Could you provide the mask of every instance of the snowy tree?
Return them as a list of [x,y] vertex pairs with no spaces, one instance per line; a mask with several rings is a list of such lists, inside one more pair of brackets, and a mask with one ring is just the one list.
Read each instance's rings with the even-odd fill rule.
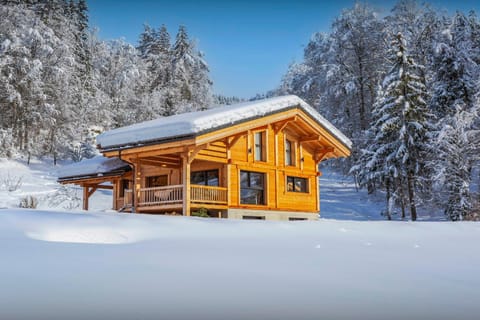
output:
[[382,49],[384,36],[383,31],[383,23],[372,8],[366,4],[356,3],[352,9],[343,11],[340,17],[336,19],[332,26],[332,48],[335,52],[334,63],[330,70],[333,90],[343,93],[343,101],[339,108],[344,110],[346,119],[351,125],[354,135],[368,128],[370,119],[371,107],[375,98],[375,88],[381,75],[376,68],[382,65],[383,53]]
[[[426,102],[425,80],[421,77],[423,67],[417,64],[409,54],[407,44],[400,32],[393,38],[389,55],[392,67],[383,82],[381,90],[376,101],[373,114],[374,120],[370,135],[373,139],[364,153],[363,163],[367,164],[362,168],[357,168],[364,184],[372,183],[371,178],[382,184],[388,190],[387,194],[399,200],[401,204],[408,203],[412,220],[417,220],[417,202],[416,191],[425,165],[422,160],[425,156],[428,139],[427,134],[430,130],[428,120],[428,112]],[[390,214],[390,199],[387,199],[387,214]]]
[[473,162],[477,160],[478,150],[475,143],[480,137],[477,130],[472,129],[473,121],[477,115],[459,108],[453,115],[446,117],[443,121],[443,126],[438,134],[435,146],[437,153],[434,163],[435,174],[434,177],[436,192],[440,195],[439,200],[444,209],[446,216],[453,221],[466,219],[471,213],[472,209],[472,200],[470,191],[471,183],[471,171]]
[[63,99],[65,95],[61,95],[57,88],[67,82],[70,68],[69,62],[70,50],[56,35],[53,30],[40,21],[34,12],[21,6],[1,6],[0,11],[0,30],[4,31],[0,38],[2,49],[0,55],[0,84],[2,95],[0,99],[0,109],[4,115],[1,125],[11,129],[15,148],[22,150],[29,155],[34,154],[40,155],[50,148],[44,144],[48,140],[50,128],[56,124],[63,111]]
[[442,32],[442,37],[436,45],[434,58],[433,69],[436,70],[433,83],[433,94],[430,103],[432,109],[439,119],[441,119],[446,116],[452,116],[456,111],[456,105],[461,104],[467,109],[471,109],[474,102],[475,95],[478,91],[478,81],[476,81],[478,74],[478,66],[472,58],[473,44],[470,40],[470,33],[468,20],[463,14],[457,13],[454,18],[452,24]]

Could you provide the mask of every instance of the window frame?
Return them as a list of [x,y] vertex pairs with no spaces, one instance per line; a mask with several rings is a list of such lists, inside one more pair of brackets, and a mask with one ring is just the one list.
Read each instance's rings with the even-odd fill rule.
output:
[[[309,178],[304,177],[292,176],[286,176],[286,192],[299,193],[308,194],[310,193],[309,182]],[[297,180],[301,180],[305,181],[305,191],[300,190],[300,191],[295,190],[296,183],[295,181]],[[292,190],[289,190],[289,179],[292,179]]]
[[[267,132],[268,131],[264,130],[253,131],[253,157],[254,161],[259,162],[267,162]],[[257,143],[257,139],[258,135],[260,138],[259,143],[258,145]],[[260,152],[258,152],[257,147],[259,144]]]
[[[209,169],[211,170],[206,170],[192,171],[190,174],[190,182],[192,185],[211,186],[215,186],[219,187],[220,185],[220,170],[218,169]],[[192,183],[192,176],[193,174],[197,174],[202,172],[204,180],[204,184],[202,184]],[[217,178],[217,185],[209,185],[208,183],[209,179],[208,178],[208,174],[212,172],[216,172]]]
[[[293,140],[286,137],[285,136],[284,151],[284,160],[285,166],[290,166],[295,167],[296,165],[296,144]],[[290,149],[288,155],[289,155],[290,163],[287,162],[287,144],[289,144]]]
[[[239,204],[243,205],[266,206],[267,205],[267,175],[265,172],[261,172],[245,170],[239,170]],[[242,190],[246,190],[261,191],[261,193],[258,193],[257,196],[261,194],[261,203],[252,203],[244,202],[244,198],[242,195]],[[255,174],[259,174],[263,176],[262,183],[262,189],[254,188],[251,187],[252,183],[251,182],[251,173]],[[242,173],[246,173],[248,177],[247,179],[248,187],[244,187],[242,184]]]

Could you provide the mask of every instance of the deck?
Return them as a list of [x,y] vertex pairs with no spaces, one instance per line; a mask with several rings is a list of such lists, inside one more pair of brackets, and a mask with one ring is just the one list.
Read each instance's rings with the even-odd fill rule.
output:
[[[184,185],[172,185],[159,187],[145,188],[140,188],[139,191],[137,210],[141,212],[150,212],[174,210],[181,210],[183,206],[183,193]],[[192,208],[198,208],[203,207],[213,209],[227,209],[227,188],[214,186],[190,185],[190,202]],[[130,189],[125,189],[124,207],[131,207],[133,203],[133,191]]]

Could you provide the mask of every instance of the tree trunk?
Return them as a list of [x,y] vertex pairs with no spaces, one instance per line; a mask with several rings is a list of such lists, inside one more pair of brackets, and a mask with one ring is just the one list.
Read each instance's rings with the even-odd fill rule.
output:
[[412,221],[416,221],[417,219],[417,215],[415,201],[415,185],[414,178],[413,174],[409,172],[407,176],[407,183],[408,189],[409,201],[411,217]]
[[391,184],[389,179],[387,179],[386,182],[386,200],[387,208],[386,212],[387,218],[389,220],[393,219],[391,217],[390,207],[391,208],[390,204],[391,198]]
[[405,198],[403,186],[403,182],[401,178],[398,178],[397,181],[398,185],[397,188],[399,188],[400,197],[401,213],[401,218],[404,219],[405,219],[406,215],[405,204]]

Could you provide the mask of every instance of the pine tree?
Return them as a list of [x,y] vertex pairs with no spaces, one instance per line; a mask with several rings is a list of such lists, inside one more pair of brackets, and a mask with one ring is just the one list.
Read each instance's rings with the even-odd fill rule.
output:
[[455,221],[465,219],[471,213],[472,207],[470,190],[471,180],[471,171],[473,163],[477,157],[477,152],[475,140],[479,140],[478,131],[472,129],[472,124],[476,116],[467,111],[459,109],[452,115],[448,116],[442,121],[443,125],[438,134],[435,146],[437,155],[433,163],[435,172],[434,179],[436,187],[436,192],[441,196],[439,201],[444,208],[444,212],[449,219]]
[[[406,42],[401,33],[398,33],[392,41],[389,55],[392,67],[382,83],[382,88],[375,103],[373,115],[375,120],[370,133],[372,139],[370,147],[365,150],[363,161],[366,165],[359,177],[365,177],[363,183],[376,182],[382,183],[390,195],[402,203],[407,202],[409,207],[412,221],[417,219],[417,203],[416,190],[425,166],[422,159],[426,150],[427,134],[430,130],[428,122],[428,114],[425,100],[426,94],[424,80],[421,76],[423,67],[416,64],[408,52]],[[389,212],[391,199],[387,199],[387,212]]]

